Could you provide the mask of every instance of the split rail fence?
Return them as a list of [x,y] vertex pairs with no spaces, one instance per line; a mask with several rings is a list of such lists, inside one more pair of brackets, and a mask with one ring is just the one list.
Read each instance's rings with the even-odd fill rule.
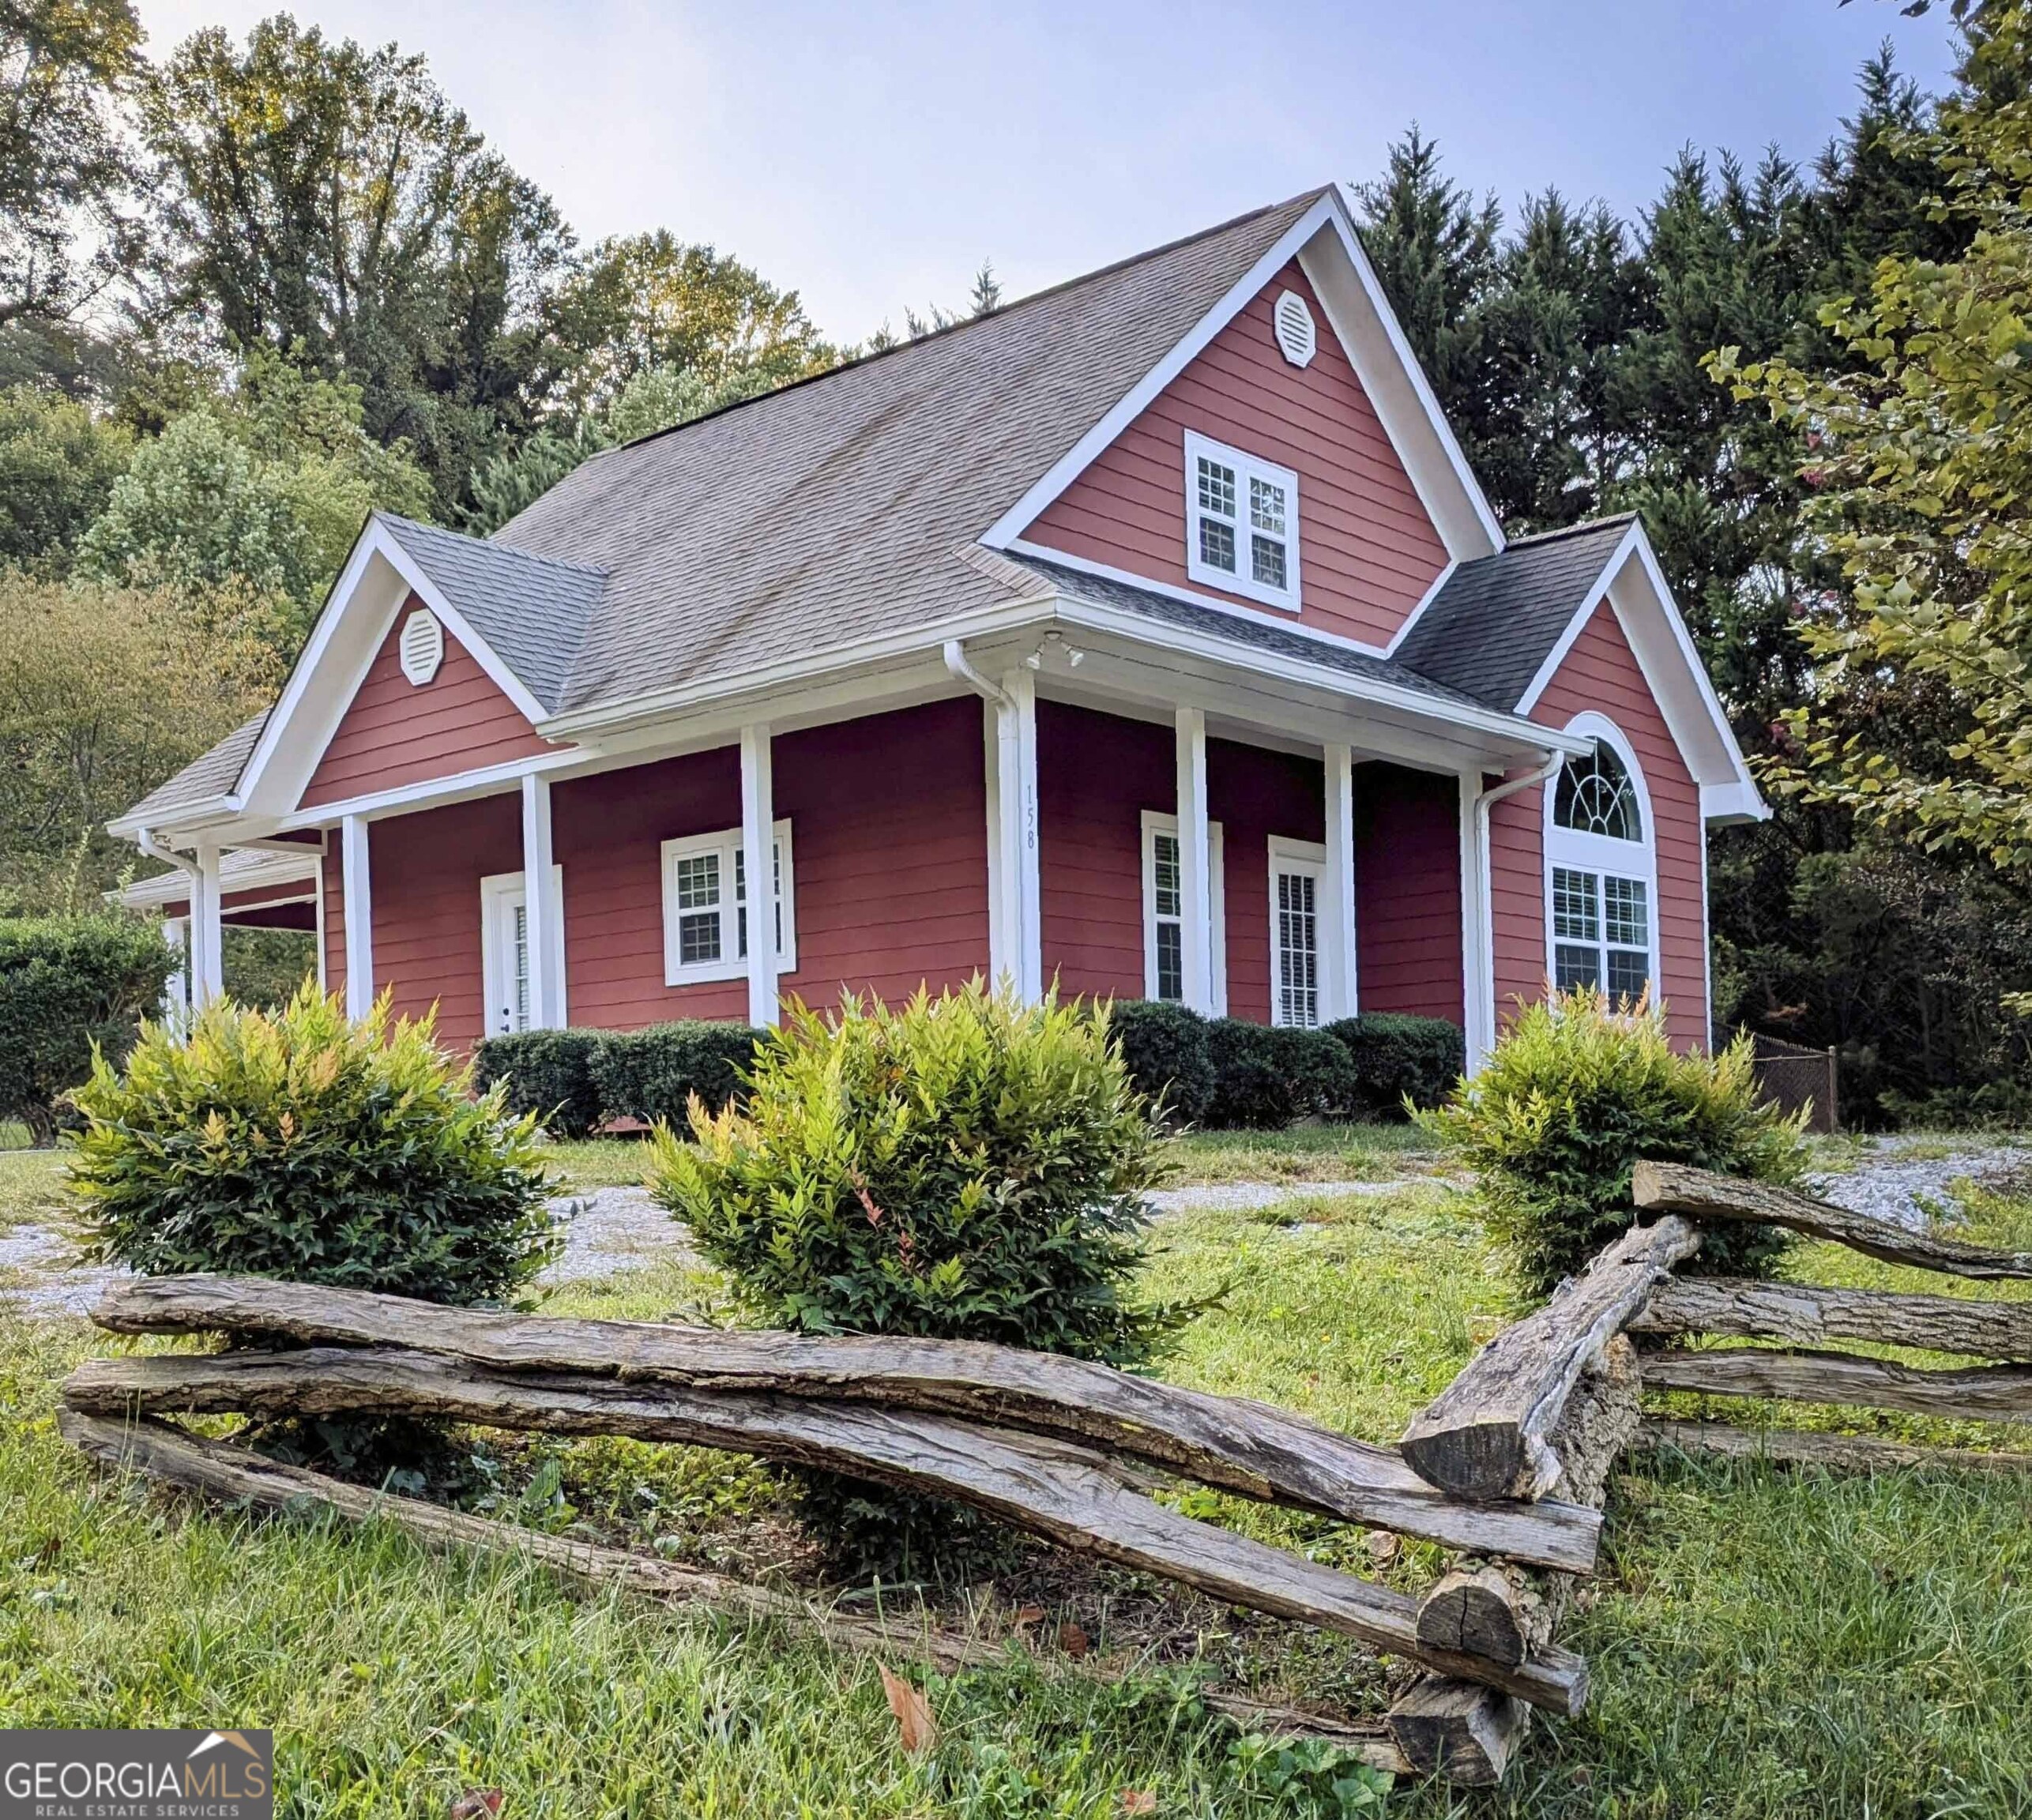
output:
[[[431,1545],[521,1554],[570,1574],[751,1618],[800,1622],[845,1649],[913,1651],[947,1670],[1004,1660],[1007,1645],[969,1633],[846,1615],[795,1592],[502,1524],[346,1483],[197,1435],[164,1417],[235,1412],[257,1418],[401,1412],[548,1434],[619,1435],[739,1451],[958,1499],[1059,1544],[1179,1582],[1230,1604],[1349,1634],[1422,1671],[1381,1722],[1357,1721],[1216,1691],[1209,1702],[1255,1728],[1331,1738],[1383,1768],[1484,1784],[1501,1778],[1534,1708],[1571,1717],[1587,1699],[1588,1664],[1555,1638],[1578,1581],[1594,1570],[1609,1471],[1640,1437],[1642,1386],[2032,1420],[2032,1306],[1675,1277],[1711,1220],[1756,1220],[1832,1238],[1876,1256],[1974,1277],[2032,1277],[2032,1259],[1919,1236],[1793,1194],[1665,1165],[1643,1164],[1635,1199],[1654,1221],[1632,1227],[1536,1313],[1500,1333],[1413,1421],[1398,1448],[1365,1443],[1262,1403],[1191,1391],[1078,1360],[980,1344],[880,1337],[830,1338],[453,1310],[389,1296],[258,1279],[196,1277],[137,1280],[108,1290],[93,1318],[117,1333],[227,1334],[254,1348],[90,1360],[65,1382],[59,1427],[88,1454],[216,1498],[277,1510],[307,1504],[394,1522]],[[1451,1568],[1421,1599],[1184,1515],[1149,1494],[1176,1479],[1432,1541],[1456,1552]],[[1654,1424],[1647,1438],[1719,1451],[1875,1466],[1923,1463],[1945,1452],[1805,1436],[1767,1438],[1713,1423]],[[1890,1341],[1985,1358],[1969,1371],[1923,1371],[1861,1356],[1764,1346],[1637,1351],[1631,1333],[1668,1341],[1708,1334],[1816,1346],[1827,1337]]]

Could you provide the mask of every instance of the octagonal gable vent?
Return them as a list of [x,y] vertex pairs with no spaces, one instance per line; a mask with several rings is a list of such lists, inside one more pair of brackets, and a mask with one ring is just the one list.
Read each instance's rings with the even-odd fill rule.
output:
[[438,672],[444,656],[444,637],[442,625],[435,613],[421,607],[411,613],[403,625],[398,646],[402,672],[411,684],[420,687],[431,682]]
[[1316,331],[1313,316],[1304,299],[1289,288],[1281,293],[1274,308],[1274,337],[1286,360],[1301,369],[1309,363],[1316,350]]

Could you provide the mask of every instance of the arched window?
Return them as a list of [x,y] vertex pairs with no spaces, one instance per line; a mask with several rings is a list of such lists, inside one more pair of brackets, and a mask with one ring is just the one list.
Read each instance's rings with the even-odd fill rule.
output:
[[1653,986],[1657,976],[1656,867],[1646,792],[1635,758],[1617,729],[1604,716],[1591,713],[1579,716],[1567,731],[1596,737],[1592,752],[1569,760],[1548,788],[1545,828],[1548,942],[1553,981],[1560,990],[1585,985],[1602,988],[1617,1001],[1635,1001]]

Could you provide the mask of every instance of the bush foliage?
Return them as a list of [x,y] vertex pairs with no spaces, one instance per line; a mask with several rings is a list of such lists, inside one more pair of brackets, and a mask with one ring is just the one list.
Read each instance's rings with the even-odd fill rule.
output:
[[1352,1060],[1339,1040],[1322,1030],[1270,1026],[1231,1017],[1213,1020],[1207,1028],[1215,1084],[1207,1110],[1207,1122],[1215,1126],[1280,1129],[1301,1117],[1345,1110],[1354,1100],[1357,1091]]
[[483,1092],[502,1083],[506,1109],[518,1115],[532,1115],[555,1137],[570,1139],[585,1137],[608,1118],[592,1068],[593,1053],[607,1036],[596,1030],[529,1030],[489,1036],[476,1045],[473,1052],[474,1082]]
[[604,1034],[593,1047],[589,1065],[603,1116],[607,1119],[632,1118],[646,1123],[683,1124],[687,1119],[689,1102],[694,1095],[709,1111],[718,1111],[736,1098],[763,1032],[744,1025],[692,1020],[672,1022],[634,1032]]
[[1407,1099],[1417,1108],[1435,1107],[1446,1099],[1465,1070],[1465,1046],[1462,1029],[1448,1020],[1399,1013],[1372,1013],[1324,1025],[1324,1033],[1340,1042],[1349,1055],[1355,1092],[1349,1111],[1377,1118],[1402,1118]]
[[[1759,1102],[1747,1038],[1718,1055],[1677,1053],[1669,1044],[1661,1012],[1616,1010],[1597,991],[1581,989],[1523,1009],[1478,1075],[1460,1084],[1447,1105],[1420,1119],[1480,1175],[1481,1204],[1490,1228],[1512,1249],[1522,1281],[1533,1294],[1548,1293],[1631,1224],[1631,1175],[1640,1158],[1682,1162],[1720,1172],[1782,1183],[1797,1181],[1806,1163],[1801,1125]],[[1766,1227],[1709,1227],[1691,1267],[1738,1275],[1766,1274],[1783,1247],[1783,1235]]]
[[500,1085],[476,1097],[470,1071],[437,1047],[432,1020],[391,1021],[386,998],[363,1021],[349,1023],[339,1002],[307,985],[283,1011],[271,1015],[220,1002],[203,1013],[183,1043],[156,1025],[145,1027],[122,1072],[102,1054],[74,1098],[87,1121],[70,1173],[96,1258],[150,1275],[201,1271],[254,1274],[399,1294],[460,1306],[503,1301],[527,1284],[555,1248],[532,1118],[510,1113]]
[[24,1122],[39,1144],[54,1137],[59,1098],[91,1075],[95,1047],[118,1064],[134,1043],[141,1021],[157,1009],[175,959],[155,923],[132,917],[97,915],[70,918],[0,919],[0,1118]]
[[1213,1099],[1216,1081],[1206,1018],[1183,1005],[1152,1000],[1131,1000],[1116,1002],[1109,1013],[1109,1034],[1117,1046],[1133,1085],[1172,1122],[1186,1124],[1202,1121]]

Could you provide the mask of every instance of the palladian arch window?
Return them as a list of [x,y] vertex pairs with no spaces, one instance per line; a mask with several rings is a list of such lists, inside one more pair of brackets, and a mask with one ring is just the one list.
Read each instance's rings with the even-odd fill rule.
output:
[[1655,915],[1655,868],[1642,792],[1624,758],[1605,739],[1589,754],[1569,760],[1555,783],[1546,841],[1554,982],[1561,990],[1584,985],[1602,988],[1616,1000],[1635,1000],[1652,983]]

